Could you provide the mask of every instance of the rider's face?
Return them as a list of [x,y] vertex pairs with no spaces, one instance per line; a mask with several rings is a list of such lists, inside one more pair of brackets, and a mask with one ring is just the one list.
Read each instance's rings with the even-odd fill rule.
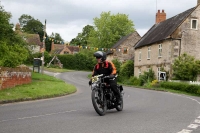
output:
[[96,58],[98,63],[101,63],[101,58]]

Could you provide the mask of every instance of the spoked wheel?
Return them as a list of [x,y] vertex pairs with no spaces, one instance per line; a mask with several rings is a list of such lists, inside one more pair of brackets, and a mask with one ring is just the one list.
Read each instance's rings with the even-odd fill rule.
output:
[[123,95],[121,99],[121,104],[118,104],[116,107],[117,112],[118,111],[122,111],[123,109]]
[[100,98],[100,93],[96,90],[92,90],[92,94],[91,94],[93,106],[96,112],[101,116],[105,115],[105,114],[107,110],[107,105],[105,97],[104,98],[103,102]]

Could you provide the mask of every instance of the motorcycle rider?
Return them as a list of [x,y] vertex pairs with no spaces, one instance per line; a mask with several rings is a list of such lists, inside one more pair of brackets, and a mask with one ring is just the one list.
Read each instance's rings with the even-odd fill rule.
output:
[[[97,61],[97,63],[94,68],[93,71],[92,76],[101,75],[99,74],[104,74],[106,76],[115,76],[116,74],[116,68],[114,64],[113,63],[106,60],[107,56],[105,52],[99,51],[98,51],[94,53],[94,57],[96,57]],[[114,79],[106,80],[106,81],[110,86],[113,91],[117,97],[117,101],[119,105],[121,102],[121,96],[120,92],[117,88],[117,82],[115,77]],[[89,82],[89,85],[91,85],[91,79]]]

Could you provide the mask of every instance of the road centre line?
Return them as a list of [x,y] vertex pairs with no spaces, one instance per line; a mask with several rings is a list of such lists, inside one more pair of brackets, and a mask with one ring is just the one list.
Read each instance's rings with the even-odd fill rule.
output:
[[20,120],[29,119],[42,117],[55,115],[67,113],[79,111],[77,110],[70,110],[68,111],[60,112],[47,114],[34,116],[24,117],[14,119],[0,120],[0,123],[5,122],[17,120]]

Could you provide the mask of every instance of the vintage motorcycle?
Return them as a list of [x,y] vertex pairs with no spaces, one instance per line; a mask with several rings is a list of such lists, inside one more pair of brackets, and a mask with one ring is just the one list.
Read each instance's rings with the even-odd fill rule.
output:
[[93,106],[96,112],[101,116],[105,115],[107,109],[112,109],[116,108],[117,111],[122,111],[123,109],[123,87],[121,85],[117,85],[118,90],[119,89],[121,96],[121,100],[120,104],[116,101],[118,101],[116,96],[115,96],[113,91],[112,90],[109,85],[104,82],[105,79],[112,80],[117,77],[115,76],[105,76],[102,74],[100,75],[99,75],[92,77],[92,81],[91,88],[92,92],[91,95]]

